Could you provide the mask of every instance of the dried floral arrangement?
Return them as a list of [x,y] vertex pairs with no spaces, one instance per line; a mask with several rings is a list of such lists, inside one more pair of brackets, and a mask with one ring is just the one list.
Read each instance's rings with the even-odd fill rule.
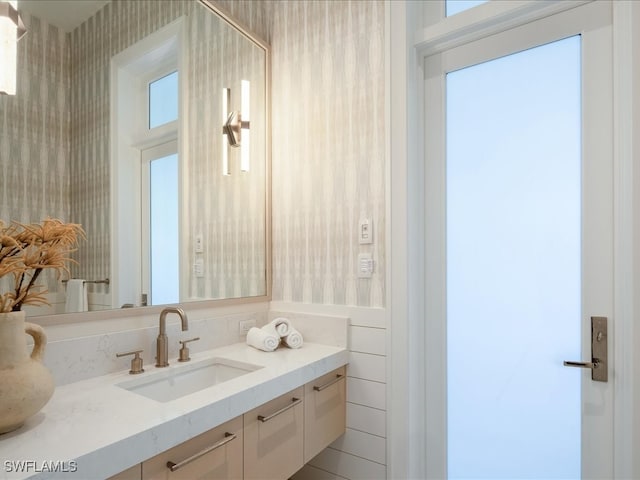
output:
[[85,233],[80,224],[65,223],[56,219],[46,219],[40,223],[24,224],[13,222],[6,224],[0,220],[0,278],[10,275],[14,276],[13,286],[8,292],[0,292],[0,313],[21,310],[22,305],[50,305],[45,296],[49,291],[43,286],[36,283],[42,271],[46,269],[55,271],[59,280],[63,272],[69,274],[68,263],[76,263],[69,255],[76,250],[80,239],[86,239]]

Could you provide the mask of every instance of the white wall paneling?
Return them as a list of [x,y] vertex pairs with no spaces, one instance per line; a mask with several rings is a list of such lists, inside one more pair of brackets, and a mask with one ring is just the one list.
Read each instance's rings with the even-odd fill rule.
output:
[[386,440],[385,438],[372,435],[356,430],[347,429],[346,433],[336,441],[332,443],[331,448],[382,464],[385,464],[386,448]]
[[375,355],[351,351],[350,354],[350,362],[348,368],[348,376],[356,378],[361,378],[386,383],[386,357],[382,355]]
[[366,380],[351,378],[347,378],[347,401],[362,405],[369,406],[383,410],[386,410],[386,385],[378,382],[374,382]]
[[384,410],[382,410],[353,403],[347,403],[347,427],[351,429],[361,431],[382,437],[386,437],[386,415]]
[[336,450],[332,448],[327,448],[317,456],[311,460],[310,465],[321,469],[327,472],[332,473],[351,480],[381,480],[386,479],[386,466],[360,457]]
[[350,350],[356,352],[368,353],[382,355],[386,355],[386,342],[385,331],[384,329],[352,326],[350,330]]

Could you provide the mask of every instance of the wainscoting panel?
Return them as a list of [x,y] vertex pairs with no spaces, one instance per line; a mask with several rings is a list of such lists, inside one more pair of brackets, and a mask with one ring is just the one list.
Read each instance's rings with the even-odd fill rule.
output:
[[350,351],[382,355],[386,355],[386,332],[384,329],[364,327],[351,327],[350,344]]
[[[327,448],[311,461],[309,465],[350,480],[382,480],[386,478],[386,466],[360,457],[336,450],[332,448]],[[293,477],[294,480],[306,479],[305,468]]]
[[386,411],[352,403],[347,403],[347,427],[351,429],[365,432],[382,437],[386,437]]
[[386,380],[386,357],[382,355],[375,355],[351,351],[350,354],[350,362],[348,368],[348,376],[355,378],[366,379],[384,383]]

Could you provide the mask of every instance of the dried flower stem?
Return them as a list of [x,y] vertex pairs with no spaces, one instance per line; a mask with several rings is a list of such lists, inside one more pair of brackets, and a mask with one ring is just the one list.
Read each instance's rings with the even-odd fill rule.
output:
[[12,222],[7,226],[0,220],[0,278],[12,274],[14,278],[14,286],[11,291],[0,294],[0,312],[19,311],[23,305],[48,305],[46,297],[48,291],[42,286],[35,283],[43,270],[48,269],[54,270],[59,279],[63,271],[69,274],[68,263],[76,263],[70,256],[77,248],[80,238],[86,238],[84,231],[80,225],[71,223],[67,224],[55,219],[47,219],[39,224],[23,224],[16,222]]

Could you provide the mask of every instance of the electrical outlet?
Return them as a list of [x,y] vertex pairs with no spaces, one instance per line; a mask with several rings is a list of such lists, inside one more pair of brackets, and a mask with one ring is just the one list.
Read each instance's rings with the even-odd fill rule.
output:
[[247,335],[248,332],[251,328],[256,326],[256,321],[252,319],[248,320],[243,320],[239,322],[239,335]]

